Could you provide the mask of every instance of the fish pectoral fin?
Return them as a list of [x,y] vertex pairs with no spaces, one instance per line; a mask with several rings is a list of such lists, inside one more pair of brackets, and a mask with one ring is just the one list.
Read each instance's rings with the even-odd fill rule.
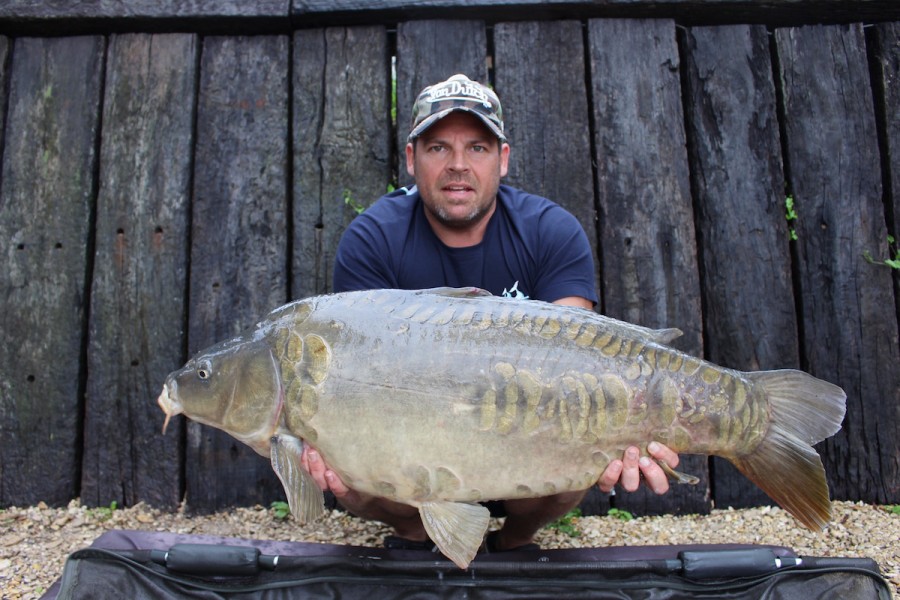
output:
[[698,484],[700,480],[699,477],[678,471],[675,470],[671,467],[663,460],[656,459],[656,461],[669,478],[676,483],[694,485]]
[[273,469],[282,483],[292,515],[301,523],[309,522],[323,515],[325,511],[323,493],[312,477],[301,465],[301,457],[303,449],[303,442],[295,437],[283,435],[276,435],[270,439],[271,451],[270,457]]
[[489,510],[480,504],[445,502],[425,502],[418,508],[427,533],[444,555],[464,570],[474,558],[482,543],[489,524],[490,516]]

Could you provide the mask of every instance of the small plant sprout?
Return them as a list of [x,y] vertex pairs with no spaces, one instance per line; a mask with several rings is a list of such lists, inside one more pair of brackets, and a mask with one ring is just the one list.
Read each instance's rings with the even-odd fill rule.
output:
[[285,520],[290,514],[290,508],[288,503],[284,501],[273,501],[270,506],[272,510],[274,518],[278,520]]
[[610,508],[607,514],[611,517],[624,521],[630,521],[634,519],[634,516],[628,511],[620,509],[614,508]]
[[94,513],[99,520],[107,520],[111,518],[114,512],[118,507],[117,501],[111,501],[108,506],[103,506],[95,508],[92,512]]
[[552,529],[558,531],[571,537],[576,537],[580,536],[580,532],[577,527],[577,520],[581,515],[581,510],[576,507],[568,512],[557,520],[550,523],[546,526],[548,529]]
[[889,250],[889,256],[893,255],[893,259],[889,258],[881,261],[875,260],[869,251],[865,251],[863,253],[864,258],[871,264],[887,266],[896,270],[900,270],[900,246],[896,245],[896,241],[894,237],[888,234],[887,238]]
[[352,197],[352,193],[349,189],[345,189],[343,193],[343,198],[344,204],[352,208],[357,215],[362,214],[365,210],[366,207],[364,206]]

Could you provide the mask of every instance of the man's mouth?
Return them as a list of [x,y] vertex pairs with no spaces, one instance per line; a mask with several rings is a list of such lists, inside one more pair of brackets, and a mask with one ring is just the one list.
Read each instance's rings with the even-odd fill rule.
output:
[[468,193],[473,191],[473,187],[463,184],[450,184],[443,186],[442,190],[451,194],[461,194]]

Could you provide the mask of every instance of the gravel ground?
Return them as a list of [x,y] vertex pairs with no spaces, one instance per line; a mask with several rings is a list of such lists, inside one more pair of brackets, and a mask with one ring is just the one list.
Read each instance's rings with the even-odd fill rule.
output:
[[[388,529],[377,524],[361,521],[339,511],[333,511],[325,519],[301,527],[292,518],[278,519],[273,510],[260,507],[238,509],[202,516],[162,511],[142,505],[120,510],[84,507],[74,500],[67,508],[49,508],[45,505],[0,510],[0,598],[12,600],[38,599],[61,574],[66,557],[73,551],[87,546],[104,531],[115,529],[162,531],[248,538],[379,546]],[[715,510],[709,515],[645,517],[626,521],[615,517],[582,517],[574,520],[577,537],[553,528],[541,530],[536,541],[544,548],[600,547],[618,545],[705,543],[745,543],[781,545],[793,548],[799,555],[816,556],[867,557],[875,560],[890,583],[894,599],[900,598],[900,514],[893,514],[882,507],[846,502],[835,502],[834,519],[823,532],[813,533],[803,529],[782,509],[767,507],[738,510]]]

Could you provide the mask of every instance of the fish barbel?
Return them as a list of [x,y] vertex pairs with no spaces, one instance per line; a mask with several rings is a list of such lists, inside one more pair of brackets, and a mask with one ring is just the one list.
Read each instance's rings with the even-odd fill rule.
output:
[[168,377],[158,401],[167,418],[182,413],[194,420],[223,430],[269,459],[283,485],[293,515],[303,523],[324,512],[323,494],[299,461],[305,443],[313,447],[350,488],[417,507],[430,537],[444,554],[463,569],[473,559],[487,529],[490,514],[478,501],[534,497],[586,489],[595,483],[609,462],[628,446],[658,441],[679,453],[714,455],[726,458],[808,528],[819,530],[830,517],[830,500],[822,462],[812,445],[839,431],[847,398],[841,388],[797,370],[744,372],[723,368],[666,346],[680,331],[647,329],[580,309],[534,301],[499,298],[477,289],[443,288],[419,291],[375,290],[312,297],[279,307],[246,333],[201,352]]

